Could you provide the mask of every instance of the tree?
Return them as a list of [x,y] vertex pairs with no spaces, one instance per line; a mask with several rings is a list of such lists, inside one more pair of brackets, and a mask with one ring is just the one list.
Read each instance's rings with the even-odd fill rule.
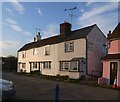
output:
[[13,56],[9,56],[7,57],[2,57],[2,70],[13,71],[17,71],[17,57]]

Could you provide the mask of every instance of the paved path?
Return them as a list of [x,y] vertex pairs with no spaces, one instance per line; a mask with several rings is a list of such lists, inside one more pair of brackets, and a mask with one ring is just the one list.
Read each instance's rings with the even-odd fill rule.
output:
[[[14,82],[16,90],[16,96],[11,100],[54,100],[55,98],[55,92],[56,82],[54,81],[38,79],[39,78],[35,78],[24,76],[18,75],[11,73],[6,72],[8,73],[3,73],[3,78],[10,80],[12,80]],[[60,100],[118,100],[118,92],[119,91],[110,89],[95,87],[86,85],[82,85],[78,84],[70,83],[59,82],[60,90]]]

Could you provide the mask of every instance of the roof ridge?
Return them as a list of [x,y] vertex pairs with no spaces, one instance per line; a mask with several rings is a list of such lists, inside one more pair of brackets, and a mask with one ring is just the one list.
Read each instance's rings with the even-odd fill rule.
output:
[[[30,49],[34,47],[39,47],[44,46],[48,44],[54,44],[62,42],[76,39],[81,38],[85,38],[96,24],[95,24],[93,25],[92,25],[79,29],[72,31],[71,31],[69,35],[62,38],[61,35],[58,35],[43,39],[40,40],[36,42],[31,42],[26,44],[18,50],[19,51],[17,52],[22,51]],[[78,31],[80,32],[77,32]]]
[[88,25],[90,26],[83,27],[79,29],[72,31],[73,32],[84,29],[91,27],[93,27],[97,25],[98,24],[94,24],[92,25]]

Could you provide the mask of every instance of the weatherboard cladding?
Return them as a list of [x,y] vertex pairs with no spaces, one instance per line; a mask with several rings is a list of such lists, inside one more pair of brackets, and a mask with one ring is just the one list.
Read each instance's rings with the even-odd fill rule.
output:
[[86,38],[86,37],[93,28],[93,27],[97,25],[95,24],[84,28],[72,31],[68,34],[66,35],[68,36],[63,36],[59,35],[44,39],[42,39],[36,42],[32,42],[24,45],[23,47],[18,50],[18,52],[31,49],[32,48],[42,47],[42,46],[54,44],[66,41],[73,40],[81,38]]

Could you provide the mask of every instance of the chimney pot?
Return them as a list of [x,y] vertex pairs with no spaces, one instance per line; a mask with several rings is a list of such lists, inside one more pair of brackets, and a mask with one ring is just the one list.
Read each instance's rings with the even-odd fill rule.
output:
[[109,30],[109,34],[111,34],[111,30]]
[[109,33],[107,35],[108,39],[111,34],[111,30],[109,30]]
[[38,32],[38,35],[40,35],[40,32]]

